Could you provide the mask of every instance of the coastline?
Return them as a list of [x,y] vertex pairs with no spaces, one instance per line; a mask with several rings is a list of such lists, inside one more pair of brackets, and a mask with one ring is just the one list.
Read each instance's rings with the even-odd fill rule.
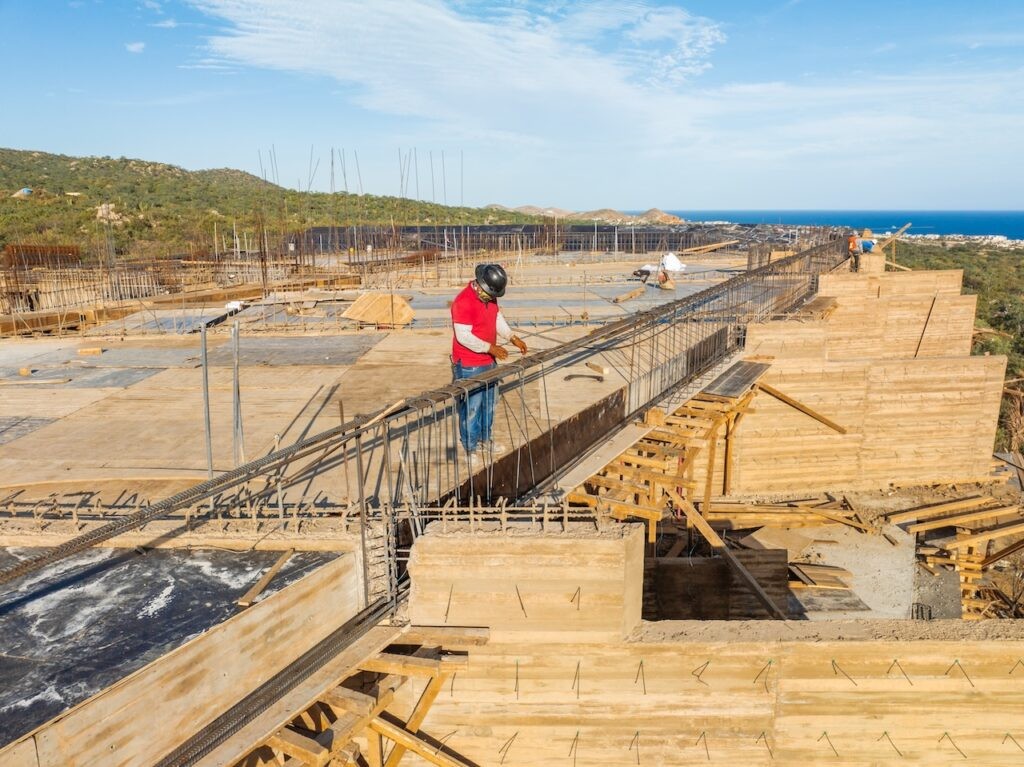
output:
[[667,213],[675,215],[687,221],[708,223],[725,222],[742,225],[769,224],[780,226],[810,225],[844,227],[859,231],[868,228],[878,237],[888,236],[909,222],[913,225],[902,237],[906,239],[918,239],[924,242],[968,242],[1003,248],[1024,247],[1024,211],[902,210],[820,210],[798,209],[789,210],[751,209],[708,209],[702,210],[666,209]]

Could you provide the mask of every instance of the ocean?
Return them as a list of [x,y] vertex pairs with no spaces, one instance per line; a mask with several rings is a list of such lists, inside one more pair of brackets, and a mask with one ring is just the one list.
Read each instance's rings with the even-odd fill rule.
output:
[[938,211],[906,210],[879,211],[837,210],[668,210],[667,212],[686,220],[703,221],[729,221],[737,223],[758,223],[806,225],[831,225],[860,229],[869,228],[876,233],[894,232],[908,222],[913,222],[907,234],[920,234],[1003,235],[1010,239],[1024,239],[1024,211]]

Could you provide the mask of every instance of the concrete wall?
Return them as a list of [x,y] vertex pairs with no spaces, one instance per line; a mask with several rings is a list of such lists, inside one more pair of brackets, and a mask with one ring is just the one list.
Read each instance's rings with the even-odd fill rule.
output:
[[636,524],[611,526],[599,532],[591,525],[571,523],[568,531],[546,534],[524,525],[511,524],[508,534],[491,527],[471,531],[465,526],[434,524],[413,548],[409,564],[412,581],[409,610],[412,623],[422,625],[488,625],[494,639],[513,641],[527,634],[536,641],[558,641],[570,634],[573,642],[599,642],[621,639],[640,623],[643,574],[643,527]]
[[[492,641],[469,652],[469,664],[437,698],[422,729],[479,765],[575,765],[579,767],[713,763],[724,765],[835,764],[858,765],[952,764],[1019,765],[1024,754],[1006,735],[1024,745],[1024,629],[1006,621],[988,621],[988,627],[951,622],[881,621],[843,625],[768,621],[643,623],[623,639],[622,604],[633,604],[641,587],[629,552],[640,543],[638,527],[618,540],[572,531],[566,535],[500,537],[494,533],[460,533],[456,538],[427,534],[413,545],[412,620],[438,622],[453,579],[458,579],[448,623],[492,627]],[[583,611],[588,609],[588,588],[607,594],[610,615],[597,640],[593,622],[604,622],[600,611],[577,618],[563,608],[582,581]],[[412,679],[392,711],[406,717],[426,682]],[[532,617],[524,616],[512,586],[527,584],[523,597]],[[411,766],[426,763],[409,755]]]
[[[748,328],[747,357],[772,364],[763,380],[846,428],[843,435],[761,392],[753,401],[753,411],[739,422],[734,438],[733,493],[808,491],[828,489],[858,489],[937,482],[977,481],[989,475],[1006,358],[969,356],[976,297],[959,295],[960,271],[823,275],[819,295],[835,295],[839,305],[828,318],[809,321],[772,321]],[[720,440],[715,485],[720,491],[724,456],[724,440]],[[706,468],[698,461],[697,479],[702,479]]]

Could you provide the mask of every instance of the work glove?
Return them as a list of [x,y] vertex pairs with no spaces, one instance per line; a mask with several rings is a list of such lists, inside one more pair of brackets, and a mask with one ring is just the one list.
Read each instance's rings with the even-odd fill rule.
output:
[[509,353],[501,346],[492,344],[487,352],[497,360],[500,361],[507,359]]
[[528,350],[527,344],[523,340],[517,336],[512,336],[510,340],[513,345],[516,346],[522,355],[526,354]]

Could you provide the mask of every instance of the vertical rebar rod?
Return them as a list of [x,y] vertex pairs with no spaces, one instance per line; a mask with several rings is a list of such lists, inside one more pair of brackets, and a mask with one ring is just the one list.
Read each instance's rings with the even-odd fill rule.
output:
[[369,592],[369,566],[367,554],[366,535],[367,516],[366,512],[365,481],[361,433],[355,436],[356,454],[356,469],[360,511],[360,538],[363,578],[364,608],[370,604]]
[[236,467],[245,463],[244,437],[240,396],[239,355],[239,344],[240,328],[239,323],[236,319],[232,326],[233,354],[233,444],[234,462]]
[[[204,322],[201,326],[201,356],[204,423],[206,456],[207,460],[208,479],[212,480],[214,475],[212,449],[212,432],[210,410],[207,340],[207,329]],[[213,503],[211,499],[211,513],[213,509]]]

